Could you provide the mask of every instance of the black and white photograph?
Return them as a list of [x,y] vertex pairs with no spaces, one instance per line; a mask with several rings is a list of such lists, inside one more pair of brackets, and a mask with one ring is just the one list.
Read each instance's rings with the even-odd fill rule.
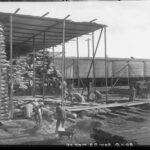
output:
[[146,146],[150,146],[150,1],[146,0],[137,0],[133,1],[125,0],[119,1],[115,0],[110,1],[65,2],[26,2],[0,2],[0,146],[32,145],[75,147],[125,147]]

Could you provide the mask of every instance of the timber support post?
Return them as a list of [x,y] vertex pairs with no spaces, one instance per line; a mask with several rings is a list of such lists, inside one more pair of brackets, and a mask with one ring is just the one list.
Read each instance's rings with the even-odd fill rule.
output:
[[79,50],[78,37],[77,38],[77,72],[78,84],[78,93],[79,91],[80,84],[79,75]]
[[107,59],[107,52],[106,39],[106,27],[104,27],[104,40],[105,54],[105,77],[106,91],[106,102],[107,104],[108,96],[108,66],[107,62],[108,64]]
[[62,33],[63,31],[62,44],[62,83],[61,87],[62,93],[62,105],[64,105],[64,102],[65,98],[64,100],[65,94],[65,88],[64,84],[65,78],[65,33],[66,23],[66,19],[71,15],[69,15],[65,17],[63,21],[63,29]]
[[35,53],[35,39],[33,37],[33,96],[35,99],[35,90],[36,86],[35,86],[36,84],[35,81],[36,83],[35,78],[35,58],[36,60]]

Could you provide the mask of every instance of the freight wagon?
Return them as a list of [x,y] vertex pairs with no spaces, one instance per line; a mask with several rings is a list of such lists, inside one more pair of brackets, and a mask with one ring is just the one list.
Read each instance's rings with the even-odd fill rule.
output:
[[[118,85],[127,85],[131,83],[132,82],[139,80],[150,80],[150,59],[140,59],[120,58],[108,58],[107,61],[107,70],[108,86],[114,85],[116,81],[119,81],[115,84]],[[103,58],[95,58],[93,65],[92,65],[90,73],[88,79],[87,77],[91,63],[92,63],[92,58],[82,57],[79,58],[79,62],[76,57],[66,57],[65,66],[65,77],[67,81],[73,80],[75,84],[76,85],[77,85],[78,75],[79,77],[81,86],[83,85],[82,82],[85,83],[88,81],[92,81],[92,80],[95,76],[96,82],[96,86],[105,86],[105,59]],[[55,58],[54,62],[58,69],[61,71],[61,58]]]

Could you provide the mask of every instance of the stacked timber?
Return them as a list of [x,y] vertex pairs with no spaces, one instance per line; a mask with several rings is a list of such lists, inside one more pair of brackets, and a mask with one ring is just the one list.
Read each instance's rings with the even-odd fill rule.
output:
[[5,42],[4,31],[3,26],[4,25],[0,24],[0,75],[1,73],[0,80],[1,84],[0,89],[1,87],[0,92],[1,97],[0,102],[0,118],[1,120],[5,120],[9,119],[10,115],[9,111],[10,109],[9,110],[10,103],[8,95],[8,77],[7,73],[9,65],[9,62],[5,59],[7,59],[5,49]]

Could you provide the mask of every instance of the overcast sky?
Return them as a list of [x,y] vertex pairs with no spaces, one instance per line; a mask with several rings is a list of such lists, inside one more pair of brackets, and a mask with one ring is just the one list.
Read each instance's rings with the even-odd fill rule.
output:
[[[46,11],[51,13],[46,17],[63,18],[69,14],[71,15],[69,19],[76,21],[90,21],[95,18],[99,19],[95,22],[108,25],[107,32],[107,51],[108,57],[116,57],[127,58],[131,57],[140,58],[150,58],[150,1],[120,1],[122,2],[116,1],[108,2],[47,2],[40,3],[38,2],[23,2],[19,3],[13,2],[0,2],[0,11],[3,12],[13,13],[17,8],[20,8],[19,14],[25,14],[29,15],[42,16]],[[87,49],[87,42],[85,41],[87,38],[91,38],[91,36],[84,36],[79,39],[79,44],[80,56],[88,56]],[[71,41],[66,44],[66,56],[76,56],[76,41]],[[98,52],[96,56],[99,57],[104,57],[104,40],[102,35],[102,39],[99,46]],[[97,41],[99,32],[98,30],[95,34],[95,46]],[[57,46],[59,47],[54,49],[62,50],[60,46]],[[90,42],[90,48],[92,48],[91,41]]]

